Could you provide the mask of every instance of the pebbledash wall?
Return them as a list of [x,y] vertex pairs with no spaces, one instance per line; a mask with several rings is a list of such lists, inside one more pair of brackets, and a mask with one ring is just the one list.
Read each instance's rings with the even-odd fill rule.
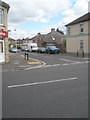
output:
[[7,3],[0,1],[0,63],[5,62],[3,63],[8,63],[9,61],[9,57],[8,44],[8,12],[10,7]]
[[90,19],[89,21],[90,15],[90,13],[87,13],[87,14],[79,18],[71,23],[70,22],[67,26],[66,24],[67,30],[67,43],[66,50],[67,48],[67,53],[76,54],[77,54],[77,51],[82,50],[84,51],[85,55],[90,55],[89,40],[89,38],[90,34],[88,30],[88,26],[90,23]]

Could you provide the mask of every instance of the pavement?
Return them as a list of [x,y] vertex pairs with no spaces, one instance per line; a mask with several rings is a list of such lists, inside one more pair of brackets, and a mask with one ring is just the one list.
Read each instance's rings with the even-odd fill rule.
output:
[[3,64],[2,67],[2,72],[5,71],[3,72],[8,71],[16,71],[23,70],[27,68],[40,67],[45,65],[46,64],[42,61],[35,59],[29,57],[29,60],[25,60],[24,55],[17,53],[18,54],[12,53],[8,54],[10,55],[10,62],[6,64]]

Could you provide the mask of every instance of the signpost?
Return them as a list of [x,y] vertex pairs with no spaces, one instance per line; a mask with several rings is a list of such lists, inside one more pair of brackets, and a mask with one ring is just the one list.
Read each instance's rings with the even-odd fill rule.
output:
[[8,38],[8,32],[4,31],[5,30],[0,30],[0,37],[3,38]]

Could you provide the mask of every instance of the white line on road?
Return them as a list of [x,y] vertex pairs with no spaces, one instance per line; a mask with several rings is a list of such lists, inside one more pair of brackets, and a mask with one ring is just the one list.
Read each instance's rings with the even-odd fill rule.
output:
[[55,66],[60,66],[60,64],[54,64],[56,65],[52,65]]
[[8,86],[8,88],[14,88],[21,87],[32,86],[36,85],[45,84],[52,83],[65,81],[76,80],[79,78],[75,77],[74,78],[70,78],[57,80],[48,81],[40,82],[31,83],[25,84],[16,85]]
[[73,61],[66,59],[59,58],[59,59],[64,61],[67,62],[75,62],[77,61]]
[[45,67],[51,67],[53,65],[47,65],[43,67],[47,68]]

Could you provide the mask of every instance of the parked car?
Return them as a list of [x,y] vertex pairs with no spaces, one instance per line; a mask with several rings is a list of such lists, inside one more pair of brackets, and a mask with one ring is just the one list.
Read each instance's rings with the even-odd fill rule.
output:
[[46,53],[46,48],[44,47],[39,47],[37,51],[39,53]]
[[21,51],[29,51],[29,48],[26,46],[25,46],[21,48]]
[[46,53],[51,53],[49,54],[54,53],[55,55],[55,53],[59,54],[60,51],[59,48],[58,48],[55,46],[47,46],[46,49]]
[[13,47],[14,48],[9,48],[9,52],[16,53],[18,53],[19,52],[17,48]]

